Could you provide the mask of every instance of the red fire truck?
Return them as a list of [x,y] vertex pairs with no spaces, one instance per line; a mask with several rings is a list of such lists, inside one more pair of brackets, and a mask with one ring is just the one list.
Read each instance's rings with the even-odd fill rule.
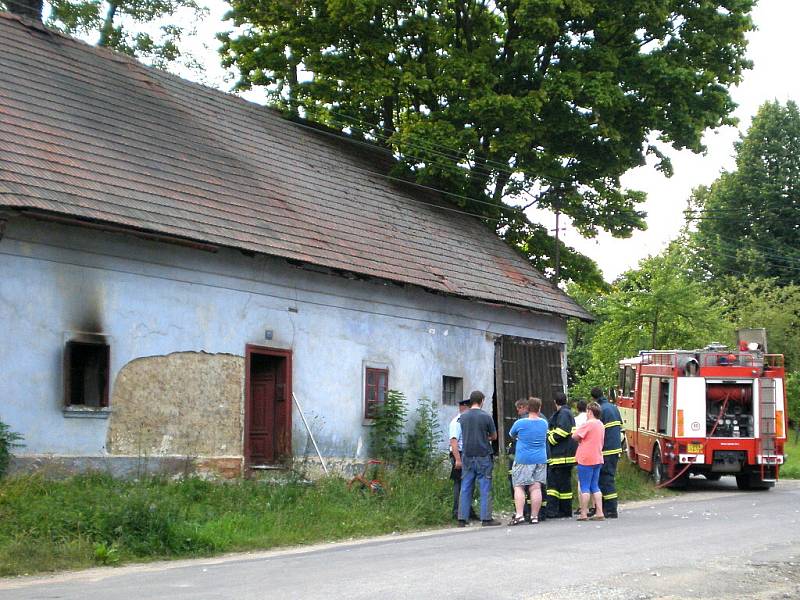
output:
[[785,400],[783,355],[765,354],[766,340],[749,342],[740,338],[738,349],[732,350],[716,343],[700,350],[641,351],[638,357],[622,360],[619,364],[619,384],[615,394],[623,421],[625,451],[629,460],[651,473],[656,482],[676,487],[685,486],[690,474],[700,474],[710,480],[717,480],[724,475],[735,475],[739,489],[767,489],[773,486],[784,460],[783,449],[788,429]]

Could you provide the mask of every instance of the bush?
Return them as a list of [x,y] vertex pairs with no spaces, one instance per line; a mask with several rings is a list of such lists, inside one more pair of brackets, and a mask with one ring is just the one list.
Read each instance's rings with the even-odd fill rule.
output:
[[417,417],[412,431],[408,435],[403,460],[404,464],[416,469],[430,469],[439,463],[438,445],[442,435],[439,423],[437,406],[435,402],[423,397],[419,402],[416,413]]
[[377,406],[373,424],[370,430],[370,450],[373,457],[389,462],[397,463],[401,462],[403,451],[403,442],[402,437],[405,430],[407,411],[404,393],[393,390],[389,390],[386,395],[385,401]]
[[11,450],[15,448],[23,447],[18,442],[23,439],[22,435],[10,430],[9,426],[0,421],[0,478],[4,477],[7,471],[10,461],[12,455]]
[[786,401],[786,408],[788,412],[788,416],[792,426],[798,428],[798,420],[800,420],[800,371],[786,373],[785,383]]

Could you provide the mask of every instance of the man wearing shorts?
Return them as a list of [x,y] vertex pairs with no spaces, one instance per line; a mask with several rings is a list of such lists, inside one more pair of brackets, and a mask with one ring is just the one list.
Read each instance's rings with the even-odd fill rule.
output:
[[538,415],[541,409],[541,400],[537,398],[530,398],[528,404],[528,416],[518,420],[513,424],[509,433],[511,437],[516,438],[516,447],[514,463],[512,467],[512,481],[514,489],[515,514],[509,525],[518,525],[525,522],[524,515],[524,510],[526,499],[526,488],[530,496],[531,508],[531,523],[538,523],[538,516],[542,501],[541,484],[546,483],[547,477],[547,452],[546,445],[547,441],[548,423]]

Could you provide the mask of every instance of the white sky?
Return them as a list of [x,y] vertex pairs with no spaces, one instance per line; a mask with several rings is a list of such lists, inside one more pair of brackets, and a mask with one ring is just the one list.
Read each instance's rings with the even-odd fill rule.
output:
[[[722,170],[734,168],[734,143],[749,125],[752,117],[763,102],[775,99],[784,102],[790,99],[800,100],[800,71],[795,63],[798,43],[797,24],[800,20],[800,0],[761,0],[752,14],[757,30],[749,35],[748,56],[754,63],[753,69],[745,72],[743,82],[732,90],[733,99],[739,105],[734,114],[740,121],[738,128],[728,127],[705,133],[704,142],[708,149],[705,155],[696,155],[688,151],[670,153],[675,172],[672,178],[666,178],[650,166],[634,169],[623,177],[623,186],[647,192],[648,198],[642,209],[647,212],[648,230],[634,233],[629,239],[615,239],[604,233],[591,240],[583,238],[567,224],[562,236],[566,243],[597,261],[607,280],[611,281],[624,271],[636,266],[641,259],[661,251],[671,239],[675,238],[683,224],[683,211],[692,188],[712,183]],[[211,13],[198,28],[197,36],[193,41],[193,50],[206,66],[202,81],[229,90],[234,80],[219,66],[215,33],[231,28],[221,21],[227,6],[222,0],[206,0]],[[544,211],[530,211],[533,220],[554,228],[554,216]],[[244,95],[250,100],[259,101],[262,95],[255,92]],[[197,74],[184,73],[189,78],[198,79]]]

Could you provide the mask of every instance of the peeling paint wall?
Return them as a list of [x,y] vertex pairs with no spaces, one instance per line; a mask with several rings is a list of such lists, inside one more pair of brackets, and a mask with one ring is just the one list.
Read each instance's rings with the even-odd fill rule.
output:
[[[412,416],[420,397],[441,401],[443,376],[462,377],[464,393],[480,388],[490,399],[494,384],[495,338],[506,335],[565,343],[565,321],[559,317],[478,303],[378,281],[361,281],[297,268],[280,259],[223,250],[213,253],[78,227],[11,218],[0,249],[0,418],[26,437],[21,454],[34,462],[45,456],[112,459],[118,464],[137,464],[138,457],[196,457],[198,466],[223,462],[228,472],[241,463],[245,349],[248,344],[292,351],[292,390],[299,400],[324,456],[349,462],[367,457],[369,429],[363,418],[364,366],[388,367],[390,388],[405,392]],[[74,331],[105,334],[110,347],[110,409],[80,416],[63,410],[63,345]],[[314,450],[297,408],[293,405],[291,441],[294,457],[314,456]],[[440,415],[443,432],[457,407],[441,406]]]
[[181,455],[190,457],[236,455],[242,455],[242,416],[244,369],[244,358],[227,355],[213,355],[202,352],[182,352],[164,356],[140,358],[125,365],[118,373],[113,390],[106,448],[110,455],[159,456]]

